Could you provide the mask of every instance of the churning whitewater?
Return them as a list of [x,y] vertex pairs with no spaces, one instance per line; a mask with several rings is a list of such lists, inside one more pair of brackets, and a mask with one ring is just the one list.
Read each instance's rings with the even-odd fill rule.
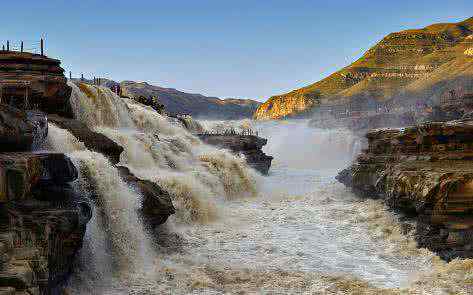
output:
[[95,207],[94,217],[88,226],[86,241],[81,253],[78,270],[71,279],[70,289],[73,294],[275,294],[468,294],[472,292],[473,260],[455,260],[447,264],[426,249],[418,249],[411,235],[413,225],[390,212],[381,202],[359,199],[333,179],[336,173],[349,162],[363,145],[357,137],[344,130],[321,130],[308,128],[305,121],[253,123],[249,122],[202,122],[206,129],[223,128],[229,125],[246,128],[250,125],[269,141],[265,152],[275,157],[269,177],[262,177],[248,167],[243,159],[203,144],[178,122],[129,99],[118,97],[108,89],[84,84],[69,84],[73,89],[71,101],[76,117],[95,131],[104,134],[124,148],[119,165],[126,166],[137,176],[157,183],[171,194],[177,213],[157,229],[146,228],[138,213],[141,196],[121,179],[117,169],[102,155],[89,150],[70,133],[50,123],[48,139],[51,149],[69,154],[79,169],[80,178],[76,185],[84,194],[89,195]]

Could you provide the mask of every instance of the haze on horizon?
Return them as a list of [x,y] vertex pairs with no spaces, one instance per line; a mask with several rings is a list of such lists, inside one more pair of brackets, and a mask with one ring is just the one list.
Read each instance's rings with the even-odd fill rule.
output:
[[182,91],[220,97],[250,98],[263,101],[272,95],[279,94],[310,84],[349,64],[388,33],[411,28],[418,28],[441,22],[457,22],[473,16],[473,0],[459,0],[449,3],[442,1],[412,1],[402,0],[392,3],[388,1],[374,4],[370,1],[293,1],[241,1],[237,2],[204,0],[200,1],[155,1],[147,0],[125,1],[29,1],[1,3],[3,10],[10,12],[3,15],[0,29],[2,41],[37,40],[43,35],[46,40],[46,55],[63,60],[63,67],[77,77],[82,73],[87,77],[107,77],[118,81],[123,80],[145,81],[158,86],[175,88]]

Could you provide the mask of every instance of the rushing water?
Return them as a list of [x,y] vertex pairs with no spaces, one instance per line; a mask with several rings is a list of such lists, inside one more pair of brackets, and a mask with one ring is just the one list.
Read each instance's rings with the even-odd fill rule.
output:
[[127,99],[123,99],[102,88],[73,85],[73,106],[76,116],[90,127],[125,147],[120,162],[138,176],[158,183],[172,194],[177,213],[164,225],[155,230],[146,230],[137,213],[140,197],[120,179],[117,169],[101,155],[88,150],[68,132],[50,124],[49,140],[52,148],[69,154],[80,168],[81,178],[78,185],[85,192],[95,190],[99,197],[95,200],[96,212],[88,227],[86,241],[76,273],[72,277],[70,290],[74,294],[382,294],[468,294],[473,292],[473,260],[456,260],[447,264],[426,249],[418,249],[410,234],[411,225],[404,225],[378,201],[359,199],[333,179],[337,172],[348,164],[361,147],[360,140],[345,130],[320,130],[308,128],[306,121],[269,122],[256,124],[249,121],[237,122],[202,122],[207,129],[241,125],[243,129],[253,127],[270,140],[264,151],[275,157],[269,177],[256,176],[239,158],[205,145],[174,121]]

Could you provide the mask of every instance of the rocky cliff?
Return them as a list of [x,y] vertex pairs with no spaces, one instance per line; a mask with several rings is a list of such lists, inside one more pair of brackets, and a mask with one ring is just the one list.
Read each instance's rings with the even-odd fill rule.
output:
[[473,257],[473,120],[436,123],[429,123],[401,129],[377,129],[367,132],[368,148],[359,155],[354,164],[340,173],[336,179],[350,187],[357,193],[366,197],[382,199],[393,208],[398,209],[414,217],[417,221],[416,238],[419,246],[431,249],[447,260],[457,257]]
[[161,103],[169,114],[188,114],[197,118],[226,119],[233,119],[250,118],[260,103],[256,101],[248,99],[221,99],[214,97],[209,97],[199,94],[193,94],[187,93],[170,88],[164,88],[155,86],[142,82],[125,81],[120,83],[122,95],[137,99],[140,97],[155,98]]
[[0,184],[0,294],[60,294],[72,268],[77,251],[81,248],[87,224],[93,213],[87,199],[77,193],[70,183],[78,178],[78,172],[69,158],[63,154],[31,152],[31,149],[40,146],[47,137],[46,114],[37,112],[32,115],[10,106],[0,105]]
[[12,105],[21,109],[38,109],[46,113],[54,113],[68,117],[72,117],[72,111],[69,102],[69,97],[72,90],[67,85],[67,81],[64,75],[64,70],[60,67],[61,62],[56,59],[49,58],[43,55],[35,54],[24,52],[0,51],[0,103]]
[[415,105],[419,100],[437,104],[442,98],[447,97],[452,89],[460,93],[473,92],[473,59],[471,53],[473,46],[473,17],[459,23],[435,24],[422,29],[407,30],[390,34],[369,50],[359,59],[350,65],[320,81],[300,89],[295,90],[286,94],[274,96],[269,99],[258,108],[254,115],[255,119],[277,119],[289,116],[303,115],[321,107],[330,106],[340,106],[349,110],[364,110],[375,109],[386,104],[392,108],[398,106]]

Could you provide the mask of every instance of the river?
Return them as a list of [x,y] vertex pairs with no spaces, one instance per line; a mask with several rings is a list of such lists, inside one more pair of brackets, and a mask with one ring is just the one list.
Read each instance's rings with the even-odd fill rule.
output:
[[[82,172],[86,170],[88,174],[78,185],[84,189],[92,178],[103,198],[95,204],[98,213],[88,226],[85,244],[69,288],[72,294],[472,294],[473,260],[455,260],[447,264],[426,249],[418,249],[412,235],[413,224],[388,210],[380,201],[359,199],[334,179],[337,172],[349,164],[362,146],[359,138],[344,130],[325,130],[309,128],[306,121],[250,123],[269,142],[264,151],[275,158],[268,177],[259,176],[230,154],[205,146],[181,127],[147,109],[105,91],[84,95],[76,86],[73,91],[76,115],[95,130],[104,134],[122,145],[126,149],[120,161],[138,176],[157,182],[173,194],[177,213],[162,226],[154,230],[145,227],[136,213],[139,196],[121,181],[115,168],[101,156],[86,149],[70,134],[50,124],[50,141],[54,150],[68,153]],[[98,104],[103,111],[117,106],[116,118],[87,104]]]

